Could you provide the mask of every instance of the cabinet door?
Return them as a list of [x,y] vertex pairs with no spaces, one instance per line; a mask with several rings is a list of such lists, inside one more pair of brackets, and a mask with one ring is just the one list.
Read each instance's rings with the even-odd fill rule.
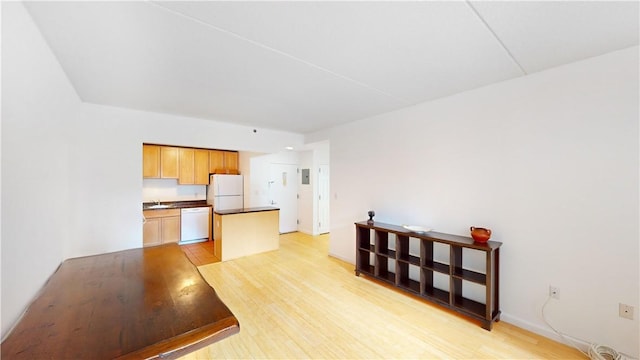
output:
[[213,174],[214,173],[222,171],[223,168],[224,170],[224,153],[223,151],[215,150],[210,150],[209,153],[209,173]]
[[161,178],[178,178],[178,169],[179,159],[178,148],[174,147],[161,146],[161,157],[160,155],[161,163]]
[[224,160],[225,168],[227,171],[227,173],[236,174],[238,173],[238,152],[225,151],[224,154]]
[[149,145],[143,144],[143,178],[160,178],[160,146],[154,145]]
[[179,173],[178,184],[194,184],[194,156],[195,152],[194,149],[180,148],[179,151]]
[[143,226],[143,246],[150,246],[159,245],[162,243],[161,234],[161,218],[147,218]]
[[194,160],[194,183],[200,185],[209,185],[209,151],[201,149],[195,149]]
[[162,218],[161,234],[162,238],[162,243],[167,243],[176,242],[180,241],[181,232],[180,231],[180,220],[181,222],[180,216],[174,216],[170,217],[166,217]]

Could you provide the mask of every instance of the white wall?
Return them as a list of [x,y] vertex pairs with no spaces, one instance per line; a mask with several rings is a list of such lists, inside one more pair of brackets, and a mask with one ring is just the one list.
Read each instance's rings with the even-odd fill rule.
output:
[[138,247],[142,245],[141,205],[142,198],[142,142],[269,153],[279,151],[286,146],[301,146],[304,137],[291,133],[261,129],[254,133],[252,127],[236,126],[220,122],[135,111],[83,103],[79,99],[22,4],[2,2],[2,213],[2,288],[1,303],[3,336],[62,260],[68,258]]
[[183,201],[206,200],[207,194],[207,185],[179,185],[177,179],[143,179],[142,198],[143,202],[152,202],[157,201],[161,202],[170,201]]
[[256,153],[247,155],[249,162],[249,171],[250,177],[249,190],[244,192],[249,194],[248,201],[245,198],[245,206],[252,207],[271,206],[269,200],[269,187],[268,183],[271,178],[270,169],[271,164],[299,164],[299,153],[291,151],[282,151],[269,154],[260,154]]
[[68,124],[76,115],[74,108],[79,103],[79,99],[65,77],[46,44],[21,4],[2,2],[2,223],[1,304],[3,334],[61,261],[64,253],[63,243],[69,235],[69,222],[67,217],[69,192],[68,174],[71,147],[67,143],[70,137]]
[[354,263],[355,253],[354,222],[365,220],[368,209],[375,209],[377,222],[430,226],[441,232],[468,235],[469,225],[493,228],[493,240],[503,242],[501,265],[501,305],[504,320],[548,336],[553,336],[541,320],[541,307],[547,296],[549,284],[560,288],[561,298],[548,306],[549,320],[561,330],[580,339],[612,346],[618,350],[638,357],[638,311],[635,322],[618,317],[618,302],[629,304],[639,308],[638,118],[638,51],[635,47],[382,115],[347,124],[307,137],[311,141],[327,137],[331,144],[331,231],[330,254]]

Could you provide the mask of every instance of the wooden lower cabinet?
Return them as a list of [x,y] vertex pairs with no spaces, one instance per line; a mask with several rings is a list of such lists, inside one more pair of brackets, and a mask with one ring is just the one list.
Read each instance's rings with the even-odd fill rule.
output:
[[181,222],[180,215],[180,209],[167,209],[163,210],[147,210],[142,212],[146,220],[143,226],[143,246],[153,246],[162,244],[179,242],[181,234],[180,229]]
[[161,237],[161,219],[159,218],[151,219],[147,217],[143,225],[143,246],[153,246],[162,244]]

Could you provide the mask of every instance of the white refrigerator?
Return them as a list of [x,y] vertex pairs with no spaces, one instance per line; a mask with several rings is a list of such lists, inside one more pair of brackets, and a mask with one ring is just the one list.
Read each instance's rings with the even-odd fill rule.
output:
[[215,174],[210,176],[210,183],[207,190],[207,203],[212,205],[214,211],[219,210],[239,209],[243,208],[243,175],[235,175]]

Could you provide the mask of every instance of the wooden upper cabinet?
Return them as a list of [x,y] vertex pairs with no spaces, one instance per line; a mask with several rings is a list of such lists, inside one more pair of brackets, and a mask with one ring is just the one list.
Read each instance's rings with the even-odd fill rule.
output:
[[224,166],[227,171],[227,173],[234,174],[238,174],[239,167],[238,162],[239,162],[238,157],[238,152],[232,151],[225,151],[224,154]]
[[180,166],[178,182],[180,184],[194,184],[194,164],[195,150],[187,148],[179,148],[179,164]]
[[220,172],[221,169],[224,169],[224,152],[219,150],[209,150],[209,173],[213,173]]
[[209,181],[209,151],[204,149],[181,148],[179,149],[180,167],[179,176],[178,180],[179,184],[185,184],[208,185]]
[[179,178],[179,152],[177,147],[160,146],[161,154],[160,158],[161,160],[161,178]]
[[194,183],[198,185],[209,185],[209,151],[202,149],[194,149]]
[[214,173],[231,174],[239,174],[239,156],[237,151],[212,150],[195,148],[186,148],[158,145],[143,144],[143,178],[165,178],[178,179],[178,184],[189,185],[209,185],[209,175]]
[[160,146],[143,144],[143,178],[160,178]]

